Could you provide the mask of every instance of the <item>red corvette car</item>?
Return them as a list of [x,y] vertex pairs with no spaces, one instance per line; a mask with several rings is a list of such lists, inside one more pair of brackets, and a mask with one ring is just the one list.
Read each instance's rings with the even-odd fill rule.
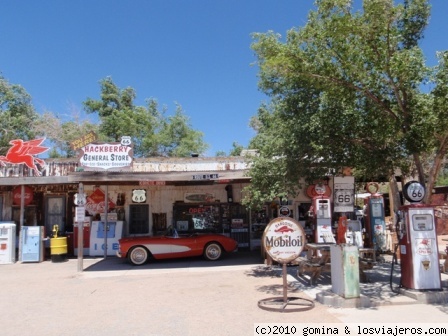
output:
[[123,258],[127,258],[133,265],[141,265],[147,262],[150,257],[157,259],[179,258],[184,257],[204,256],[208,260],[217,260],[222,256],[223,252],[231,252],[237,250],[237,242],[233,239],[220,234],[205,234],[197,233],[185,235],[179,234],[173,227],[169,227],[163,236],[146,236],[130,237],[119,239],[119,249],[116,256]]

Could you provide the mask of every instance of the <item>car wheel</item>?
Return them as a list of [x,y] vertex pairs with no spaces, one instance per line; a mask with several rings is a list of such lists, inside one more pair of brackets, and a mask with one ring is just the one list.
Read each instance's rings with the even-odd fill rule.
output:
[[147,262],[148,258],[149,255],[147,250],[144,247],[138,246],[133,248],[132,249],[129,253],[128,260],[134,265],[142,265]]
[[222,247],[217,243],[210,243],[208,244],[207,244],[204,250],[204,257],[208,260],[212,261],[217,260],[221,257],[222,253]]

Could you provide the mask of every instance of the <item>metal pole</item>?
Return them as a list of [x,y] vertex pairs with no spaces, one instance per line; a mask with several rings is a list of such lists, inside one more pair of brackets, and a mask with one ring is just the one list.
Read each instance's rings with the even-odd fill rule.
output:
[[283,263],[283,297],[283,301],[284,305],[286,305],[288,300],[287,299],[287,268],[286,263]]
[[20,228],[22,228],[24,223],[25,204],[25,185],[21,185],[21,191],[20,208]]
[[78,227],[78,269],[77,267],[78,272],[82,272],[83,270],[83,228],[84,226],[82,221],[80,220],[79,219],[77,223]]
[[103,227],[104,233],[104,259],[108,258],[107,257],[107,240],[108,222],[108,185],[106,185],[105,192],[105,223]]
[[[78,265],[77,269],[79,273],[83,271],[83,235],[84,227],[83,218],[79,216],[78,217],[78,222],[77,220],[78,230]],[[84,193],[83,184],[79,182],[78,192],[78,196],[82,199],[83,199]]]

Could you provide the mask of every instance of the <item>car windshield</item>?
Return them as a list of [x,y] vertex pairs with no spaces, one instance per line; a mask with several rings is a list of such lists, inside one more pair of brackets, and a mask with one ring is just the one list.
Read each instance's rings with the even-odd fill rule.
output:
[[179,236],[177,231],[173,226],[169,226],[166,231],[165,231],[163,235],[167,237],[169,237],[178,238]]

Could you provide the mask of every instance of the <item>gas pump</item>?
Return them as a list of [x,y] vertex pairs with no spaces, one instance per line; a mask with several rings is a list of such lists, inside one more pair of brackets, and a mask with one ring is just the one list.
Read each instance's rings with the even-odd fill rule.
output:
[[310,210],[313,219],[314,233],[314,243],[334,242],[331,223],[331,207],[330,198],[324,195],[326,190],[324,185],[316,185],[315,190],[318,196],[313,197],[312,202],[312,206]]
[[371,195],[364,199],[365,207],[364,219],[365,231],[365,247],[373,248],[376,251],[386,251],[385,219],[384,204],[384,198],[378,193],[379,187],[377,183],[368,183],[366,189]]
[[419,203],[424,198],[425,192],[424,187],[416,181],[411,181],[406,184],[403,189],[403,195],[411,204],[400,207],[398,228],[401,266],[401,285],[406,288],[421,290],[441,290],[441,279],[438,255],[438,250],[437,237],[435,228],[434,209],[432,206]]

